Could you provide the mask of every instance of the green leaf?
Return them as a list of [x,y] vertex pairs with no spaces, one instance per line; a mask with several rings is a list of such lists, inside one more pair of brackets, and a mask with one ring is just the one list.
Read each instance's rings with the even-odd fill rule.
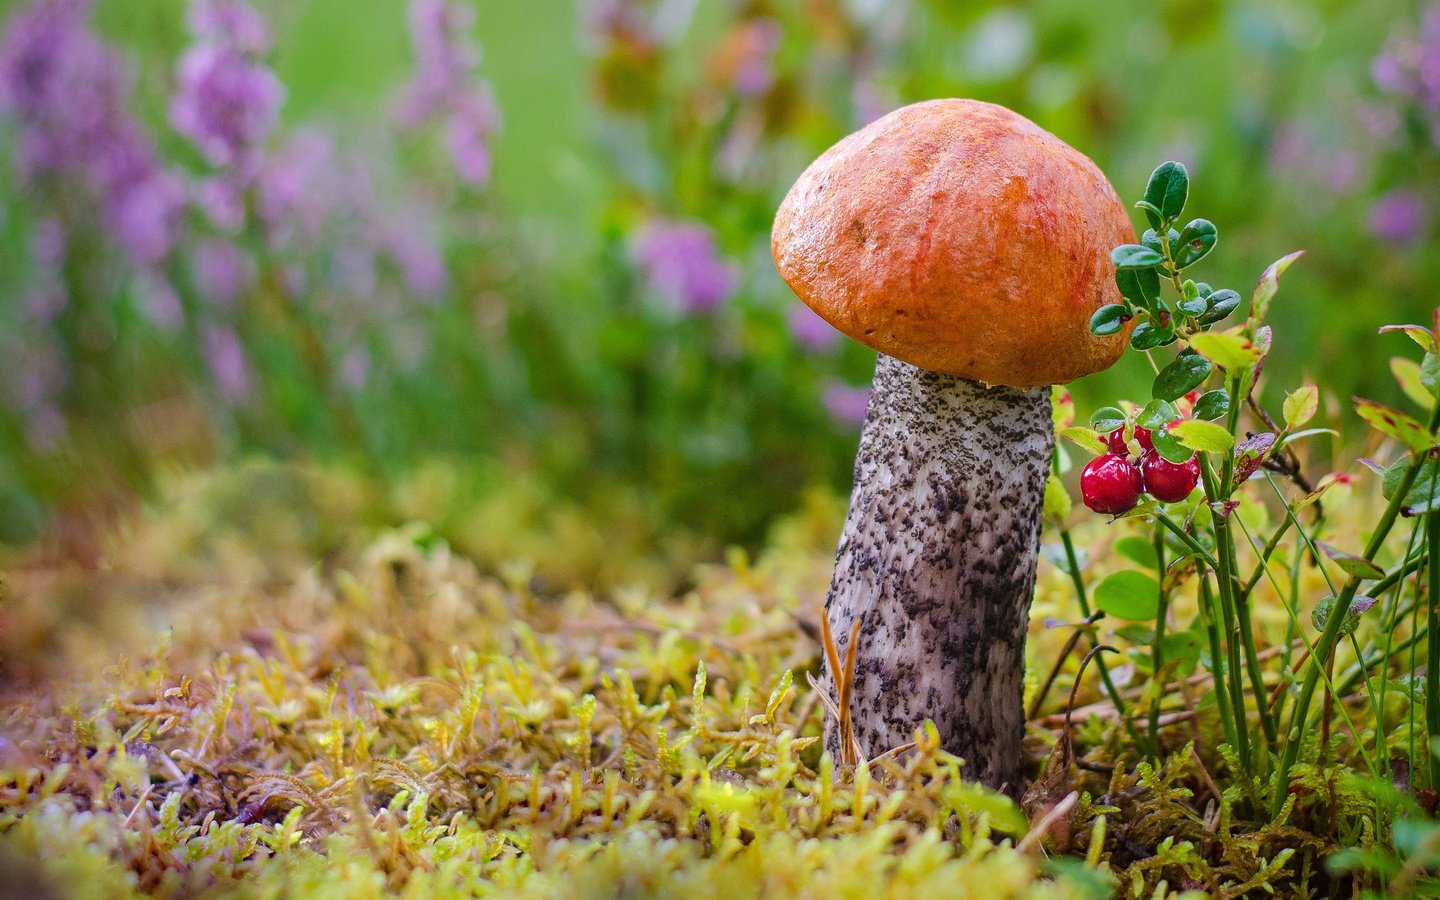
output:
[[1208,308],[1206,312],[1200,316],[1199,320],[1202,325],[1209,325],[1223,320],[1238,307],[1242,299],[1238,293],[1230,289],[1220,289],[1209,294],[1207,298]]
[[1283,414],[1287,426],[1292,429],[1299,428],[1311,420],[1317,412],[1319,399],[1318,389],[1313,385],[1305,385],[1288,395],[1283,405]]
[[1440,398],[1440,356],[1434,353],[1426,353],[1419,367],[1421,383],[1433,397]]
[[1226,390],[1222,388],[1208,391],[1198,399],[1194,407],[1193,414],[1195,418],[1205,420],[1215,420],[1229,412],[1230,399]]
[[1158,252],[1150,248],[1136,244],[1127,244],[1116,247],[1112,252],[1112,262],[1120,269],[1140,268],[1151,268],[1164,264],[1164,257]]
[[1141,411],[1137,417],[1137,424],[1153,431],[1180,417],[1179,413],[1172,404],[1162,399],[1157,398],[1150,401]]
[[1043,499],[1043,512],[1044,516],[1056,522],[1062,522],[1069,516],[1073,506],[1073,502],[1061,481],[1054,473],[1050,473],[1047,478]]
[[1130,346],[1137,351],[1144,351],[1156,348],[1174,340],[1175,336],[1172,329],[1156,327],[1152,321],[1145,321],[1138,324],[1132,332],[1130,338]]
[[1355,410],[1360,417],[1378,431],[1397,440],[1415,452],[1424,452],[1434,444],[1433,438],[1417,420],[1405,414],[1370,400],[1355,398]]
[[1293,252],[1275,261],[1262,273],[1252,297],[1252,317],[1263,322],[1268,312],[1269,305],[1278,291],[1280,276],[1306,252],[1302,250]]
[[1234,438],[1227,429],[1212,422],[1195,419],[1190,419],[1172,425],[1169,430],[1183,445],[1197,451],[1208,452],[1228,452],[1234,445]]
[[1426,410],[1434,404],[1435,399],[1422,381],[1420,364],[1405,357],[1391,357],[1390,362],[1390,369],[1401,389],[1410,400]]
[[1146,215],[1152,227],[1159,228],[1167,221],[1178,217],[1183,210],[1188,196],[1189,179],[1187,170],[1183,164],[1173,161],[1167,161],[1156,168],[1150,177],[1144,195],[1144,200],[1159,213],[1146,209]]
[[1094,597],[1097,607],[1109,616],[1132,621],[1146,621],[1154,619],[1158,610],[1158,598],[1159,584],[1154,578],[1142,572],[1131,570],[1123,570],[1109,575],[1095,588]]
[[1240,333],[1226,332],[1208,332],[1193,335],[1188,339],[1192,347],[1217,364],[1229,370],[1237,371],[1249,368],[1258,363],[1263,356],[1252,340]]
[[1135,208],[1140,209],[1153,214],[1158,217],[1160,214],[1160,210],[1153,204],[1143,199],[1138,201],[1134,204]]
[[1119,304],[1108,304],[1097,309],[1090,319],[1089,327],[1092,334],[1106,336],[1118,333],[1133,316],[1128,308]]
[[1168,427],[1162,427],[1151,432],[1151,443],[1157,453],[1168,461],[1176,463],[1182,463],[1193,457],[1193,451],[1184,445],[1173,435]]
[[1116,284],[1123,297],[1146,309],[1153,309],[1160,295],[1160,274],[1153,268],[1125,268],[1116,270]]
[[1210,374],[1213,368],[1210,360],[1198,353],[1182,353],[1156,375],[1152,387],[1152,396],[1159,399],[1170,401],[1176,400],[1202,384]]
[[[1360,624],[1360,615],[1376,604],[1375,599],[1357,595],[1352,599],[1344,621],[1340,626],[1338,634],[1342,636],[1353,634]],[[1327,596],[1318,602],[1312,614],[1312,623],[1318,631],[1324,631],[1336,600],[1335,596]]]
[[1419,325],[1409,324],[1399,324],[1382,326],[1378,329],[1378,333],[1383,333],[1398,331],[1405,333],[1427,353],[1436,351],[1436,344],[1433,333],[1429,329]]
[[1319,541],[1313,543],[1346,574],[1365,579],[1379,579],[1384,577],[1385,573],[1383,569],[1375,563],[1360,556],[1342,551],[1326,543]]
[[1204,219],[1196,219],[1188,223],[1181,232],[1179,244],[1172,250],[1177,268],[1183,269],[1199,261],[1213,249],[1217,241],[1218,233],[1214,224]]
[[1073,426],[1060,430],[1059,435],[1095,455],[1102,455],[1108,452],[1106,445],[1099,437],[1094,430],[1078,426]]
[[1090,426],[1097,432],[1107,434],[1124,425],[1127,419],[1126,414],[1116,407],[1106,406],[1095,410],[1090,417]]
[[1192,318],[1197,318],[1203,315],[1209,309],[1209,303],[1207,298],[1198,295],[1192,298],[1187,298],[1180,301],[1176,304],[1177,310],[1186,316]]
[[[1426,458],[1422,462],[1410,489],[1404,497],[1402,511],[1407,517],[1440,509],[1440,461]],[[1407,455],[1398,460],[1382,472],[1382,494],[1388,501],[1394,494],[1413,458]]]
[[[1149,248],[1164,256],[1164,243],[1160,235],[1153,229],[1147,229],[1143,234],[1140,241],[1141,245]],[[1179,232],[1172,228],[1167,230],[1166,237],[1172,247],[1179,242]]]
[[1326,434],[1338,437],[1339,433],[1333,429],[1325,428],[1310,428],[1294,432],[1285,436],[1281,443],[1283,446],[1302,439],[1322,434]]
[[1117,540],[1113,546],[1115,552],[1148,569],[1156,569],[1158,561],[1154,547],[1150,540],[1137,535],[1126,535]]

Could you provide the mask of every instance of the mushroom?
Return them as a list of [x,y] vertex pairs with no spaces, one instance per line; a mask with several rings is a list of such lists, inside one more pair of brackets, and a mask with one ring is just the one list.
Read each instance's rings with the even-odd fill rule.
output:
[[[924,719],[933,720],[945,749],[965,759],[967,777],[1014,794],[1021,790],[1024,645],[1034,584],[1045,483],[1054,445],[1050,387],[1111,366],[1123,352],[1129,329],[1104,338],[1089,333],[1089,319],[1100,306],[1121,301],[1110,250],[1136,239],[1126,209],[1103,174],[1086,156],[1003,106],[950,98],[903,107],[838,142],[802,173],[776,214],[771,247],[779,272],[803,301],[844,334],[880,352],[854,470],[854,485],[825,607],[829,630],[843,641],[826,672],[826,689],[839,694],[834,660],[854,654],[849,715],[856,753],[869,759],[907,742]],[[842,759],[839,731],[830,721],[825,744]]]

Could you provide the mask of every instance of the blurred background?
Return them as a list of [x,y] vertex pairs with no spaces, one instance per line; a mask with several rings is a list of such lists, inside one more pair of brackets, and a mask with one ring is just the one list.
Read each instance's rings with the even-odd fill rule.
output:
[[[202,496],[205,521],[174,526],[172,552],[207,529],[228,528],[254,545],[281,538],[323,558],[345,527],[424,521],[423,532],[485,562],[527,561],[557,587],[665,581],[729,544],[756,545],[779,515],[810,508],[817,528],[838,527],[873,360],[799,305],[775,273],[768,249],[771,215],[791,182],[824,147],[901,104],[939,96],[975,97],[1013,107],[1097,160],[1127,201],[1138,197],[1153,166],[1173,157],[1191,168],[1193,212],[1218,224],[1222,244],[1197,277],[1246,294],[1265,263],[1296,248],[1309,253],[1284,279],[1268,376],[1277,391],[1316,379],[1338,423],[1353,393],[1400,403],[1385,361],[1404,338],[1374,335],[1379,324],[1424,319],[1440,300],[1440,8],[1402,0],[1159,0],[1144,4],[1049,0],[1029,4],[887,0],[2,0],[0,35],[0,541],[94,564],[132,513]],[[1134,360],[1074,387],[1081,413],[1143,391],[1150,374]],[[628,555],[653,561],[645,573],[614,562]]]

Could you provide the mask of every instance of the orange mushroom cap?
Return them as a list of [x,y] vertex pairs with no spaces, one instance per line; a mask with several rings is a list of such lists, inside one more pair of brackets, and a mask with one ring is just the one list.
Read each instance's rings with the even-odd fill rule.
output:
[[1136,242],[1128,212],[1101,171],[1087,157],[1017,113],[996,105],[965,98],[921,102],[893,112],[833,145],[800,176],[776,214],[771,249],[781,276],[814,311],[851,338],[915,366],[993,384],[1027,387],[1061,383],[1107,368],[1121,356],[1131,327],[1104,338],[1089,333],[1090,316],[1102,305],[1122,302],[1109,252],[1117,245]]

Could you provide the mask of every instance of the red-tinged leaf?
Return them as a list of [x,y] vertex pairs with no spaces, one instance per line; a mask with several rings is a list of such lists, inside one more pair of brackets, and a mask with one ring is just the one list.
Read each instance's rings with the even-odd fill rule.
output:
[[1355,410],[1360,417],[1381,433],[1393,438],[1415,452],[1426,452],[1434,443],[1433,436],[1415,419],[1403,413],[1373,401],[1355,398]]
[[1052,422],[1057,433],[1073,425],[1075,418],[1075,405],[1070,391],[1064,385],[1057,385],[1052,388]]
[[1295,512],[1316,502],[1335,485],[1348,484],[1352,481],[1350,476],[1342,473],[1332,473],[1323,477],[1313,490],[1303,497],[1292,506]]
[[1360,458],[1356,461],[1377,475],[1384,477],[1386,471],[1386,467],[1371,459],[1367,458]]
[[1384,570],[1373,562],[1362,557],[1342,551],[1324,542],[1316,541],[1315,545],[1322,550],[1327,557],[1336,563],[1339,568],[1347,574],[1356,577],[1367,579],[1378,579],[1384,577]]
[[1235,456],[1234,484],[1243,484],[1259,469],[1274,447],[1277,435],[1270,432],[1263,432],[1252,436],[1237,446]]
[[1232,500],[1221,502],[1212,502],[1208,504],[1209,508],[1213,514],[1225,520],[1239,505],[1239,501]]
[[1302,250],[1293,252],[1273,262],[1262,274],[1258,281],[1252,298],[1251,317],[1257,321],[1263,321],[1267,315],[1269,306],[1278,290],[1280,276],[1298,259],[1306,252]]
[[1428,409],[1434,404],[1435,398],[1431,396],[1422,379],[1420,363],[1404,357],[1393,357],[1390,361],[1390,368],[1404,395],[1423,409]]
[[1379,333],[1403,332],[1428,353],[1436,351],[1436,346],[1434,334],[1431,330],[1419,325],[1409,324],[1399,324],[1379,327]]

